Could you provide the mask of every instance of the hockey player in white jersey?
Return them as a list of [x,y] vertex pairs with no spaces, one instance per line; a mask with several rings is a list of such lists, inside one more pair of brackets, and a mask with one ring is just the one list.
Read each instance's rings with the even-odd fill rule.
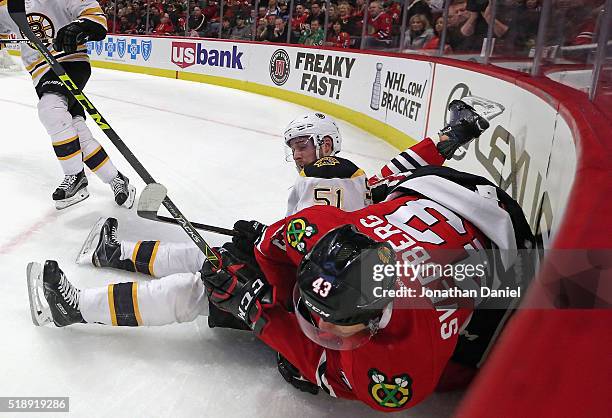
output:
[[[51,138],[53,149],[64,173],[64,179],[51,196],[58,210],[82,201],[89,196],[87,189],[88,182],[84,169],[84,164],[105,183],[109,184],[113,192],[115,201],[119,206],[132,207],[135,198],[136,190],[129,182],[128,178],[117,170],[102,147],[94,138],[86,124],[84,110],[51,69],[39,52],[25,43],[21,43],[21,57],[26,70],[30,73],[38,98],[38,117]],[[25,2],[27,19],[32,30],[45,44],[77,86],[82,90],[90,77],[91,71],[85,42],[105,39],[107,29],[107,19],[96,0],[30,0]],[[13,33],[19,36],[20,30],[8,15],[6,1],[0,1],[0,33]]]
[[336,123],[333,119],[326,115],[317,112],[306,114],[291,121],[284,132],[284,141],[287,148],[287,153],[296,165],[299,175],[290,192],[288,199],[287,216],[305,208],[316,205],[332,205],[347,211],[352,211],[360,209],[370,203],[370,196],[365,172],[349,160],[336,156],[341,150],[342,138]]

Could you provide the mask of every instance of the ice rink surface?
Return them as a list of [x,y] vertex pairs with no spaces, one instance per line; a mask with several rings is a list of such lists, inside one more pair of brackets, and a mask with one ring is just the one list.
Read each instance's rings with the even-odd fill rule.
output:
[[[154,328],[125,328],[96,325],[78,325],[60,329],[53,326],[35,327],[30,320],[25,273],[28,261],[57,260],[70,280],[80,288],[102,286],[112,282],[147,280],[143,275],[76,265],[73,261],[90,229],[98,218],[111,216],[119,218],[119,238],[188,241],[182,229],[138,218],[135,211],[116,207],[110,188],[88,172],[90,197],[77,205],[57,212],[50,196],[63,177],[48,137],[37,117],[37,98],[27,72],[0,73],[0,187],[2,198],[0,225],[0,396],[70,396],[70,414],[44,415],[82,417],[324,417],[366,417],[383,415],[357,402],[334,399],[322,393],[317,396],[301,393],[285,382],[277,371],[274,353],[247,332],[207,328],[205,316],[193,322]],[[105,70],[94,69],[85,92],[155,179],[166,185],[175,204],[192,220],[230,228],[236,219],[255,219],[269,223],[284,217],[288,190],[297,175],[294,166],[285,160],[281,134],[288,121],[309,109],[278,100],[231,89],[190,82]],[[373,174],[396,152],[391,146],[342,121],[343,155]],[[454,411],[462,393],[435,394],[416,408],[400,414],[407,417],[447,417]],[[89,120],[92,131],[120,170],[142,191],[143,183],[101,131]],[[224,243],[223,236],[204,234],[211,245]],[[18,417],[37,416],[41,414],[19,413]]]

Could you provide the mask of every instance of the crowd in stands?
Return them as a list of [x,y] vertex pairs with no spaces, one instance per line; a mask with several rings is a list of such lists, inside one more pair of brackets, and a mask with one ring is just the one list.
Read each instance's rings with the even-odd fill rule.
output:
[[[400,50],[407,52],[432,53],[439,50],[444,24],[443,14],[444,0],[334,0],[329,2],[316,0],[294,0],[293,6],[285,0],[225,0],[222,5],[216,0],[100,0],[106,13],[111,33],[187,36],[259,41],[277,43],[294,43],[317,46],[330,46],[340,48],[358,48]],[[495,52],[502,54],[506,51],[527,52],[535,45],[542,0],[498,0],[494,18],[488,0],[450,0],[446,38],[444,53],[469,53],[480,52],[491,21],[495,40]],[[604,0],[554,0],[548,42],[564,45],[574,45],[595,42],[595,35]],[[404,19],[406,23],[404,32],[401,25]],[[367,15],[367,22],[364,29],[364,19]]]

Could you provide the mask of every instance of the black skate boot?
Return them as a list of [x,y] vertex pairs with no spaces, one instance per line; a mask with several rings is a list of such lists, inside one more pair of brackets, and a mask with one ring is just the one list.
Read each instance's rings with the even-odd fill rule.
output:
[[80,290],[72,285],[59,267],[57,262],[53,260],[46,260],[43,272],[43,281],[44,295],[49,305],[53,321],[57,327],[62,327],[77,323],[85,323],[83,318],[79,309],[79,304]]
[[109,183],[113,191],[115,200],[117,205],[122,206],[122,205],[129,209],[132,207],[134,202],[136,193],[136,189],[129,184],[129,179],[125,176],[118,172],[117,176]]
[[453,100],[449,105],[448,109],[451,113],[449,124],[442,129],[439,134],[449,136],[448,140],[439,142],[437,146],[438,150],[446,159],[450,159],[459,147],[480,136],[490,125],[488,121],[477,113],[471,106],[460,100]]
[[[94,236],[85,242],[91,241],[89,244],[89,249],[82,250],[83,258],[87,257],[89,252],[91,255],[90,260],[93,265],[97,267],[108,267],[131,271],[135,271],[133,263],[130,259],[121,260],[121,245],[117,238],[117,234],[118,222],[116,218],[107,218],[103,223],[99,223],[95,225],[90,234]],[[76,262],[79,263],[79,258]]]
[[88,182],[84,172],[84,170],[74,175],[66,175],[63,181],[53,193],[52,197],[55,202],[56,208],[59,210],[75,204],[85,199],[89,196],[87,189]]

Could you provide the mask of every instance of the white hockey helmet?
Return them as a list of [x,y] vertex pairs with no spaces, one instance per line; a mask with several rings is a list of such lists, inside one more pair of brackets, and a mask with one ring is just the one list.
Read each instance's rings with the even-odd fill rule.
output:
[[337,124],[331,117],[319,112],[313,112],[299,117],[291,121],[285,130],[284,135],[284,142],[289,148],[289,143],[292,139],[300,137],[308,137],[313,140],[317,154],[317,158],[323,157],[320,152],[320,149],[323,144],[324,137],[330,137],[332,141],[332,155],[335,155],[341,151],[342,139]]

